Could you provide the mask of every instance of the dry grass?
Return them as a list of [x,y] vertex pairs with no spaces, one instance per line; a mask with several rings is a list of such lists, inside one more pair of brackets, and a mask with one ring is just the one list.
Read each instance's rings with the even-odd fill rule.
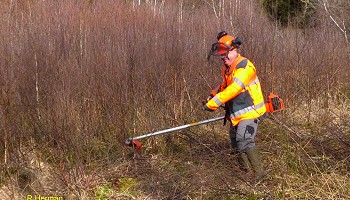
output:
[[[346,199],[350,196],[349,173],[350,115],[349,104],[350,93],[348,65],[349,59],[349,44],[321,8],[318,13],[319,26],[298,30],[289,27],[282,29],[268,20],[255,1],[234,1],[228,0],[211,3],[207,1],[149,1],[138,6],[136,1],[103,0],[99,1],[49,1],[5,1],[0,3],[0,151],[0,198],[24,198],[29,194],[62,196],[69,199]],[[241,37],[245,41],[241,52],[256,64],[264,92],[275,91],[284,98],[287,108],[284,112],[276,115],[276,121],[268,120],[260,126],[258,141],[269,176],[265,182],[257,184],[247,180],[251,175],[245,175],[238,169],[234,155],[229,155],[228,127],[222,127],[220,122],[198,127],[185,131],[143,140],[144,149],[142,153],[137,153],[124,145],[124,140],[129,137],[184,124],[220,115],[219,113],[205,113],[201,111],[201,100],[221,81],[219,68],[214,61],[206,62],[207,52],[217,33],[224,29]]]

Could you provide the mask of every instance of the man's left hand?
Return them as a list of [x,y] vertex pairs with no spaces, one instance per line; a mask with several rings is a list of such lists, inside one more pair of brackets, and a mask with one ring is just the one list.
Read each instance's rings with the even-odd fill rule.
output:
[[202,110],[213,112],[215,110],[213,110],[206,106],[206,103],[202,108]]

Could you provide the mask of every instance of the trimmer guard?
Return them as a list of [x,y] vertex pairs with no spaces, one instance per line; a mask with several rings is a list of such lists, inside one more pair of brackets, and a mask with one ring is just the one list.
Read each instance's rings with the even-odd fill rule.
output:
[[140,142],[137,140],[133,140],[132,138],[128,138],[125,142],[125,144],[131,147],[135,147],[137,150],[141,150],[142,146],[141,142]]

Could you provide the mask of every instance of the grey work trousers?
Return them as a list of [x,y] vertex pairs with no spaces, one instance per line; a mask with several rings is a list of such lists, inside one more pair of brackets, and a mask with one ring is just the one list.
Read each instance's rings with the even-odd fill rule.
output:
[[251,148],[256,146],[255,141],[255,136],[257,131],[258,125],[258,121],[260,121],[256,119],[253,119],[249,120],[243,120],[241,121],[235,126],[230,125],[230,129],[229,133],[231,142],[231,145],[233,149],[240,152],[244,152],[246,149]]

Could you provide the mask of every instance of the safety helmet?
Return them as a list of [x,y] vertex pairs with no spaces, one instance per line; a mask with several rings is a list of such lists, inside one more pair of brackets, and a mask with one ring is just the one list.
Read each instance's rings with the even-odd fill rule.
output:
[[208,55],[208,60],[209,60],[211,55],[218,56],[227,56],[228,52],[236,48],[238,49],[240,47],[241,43],[241,41],[239,37],[234,38],[233,36],[228,35],[225,31],[221,31],[217,36],[218,42],[217,42],[213,44],[212,45],[211,49]]

